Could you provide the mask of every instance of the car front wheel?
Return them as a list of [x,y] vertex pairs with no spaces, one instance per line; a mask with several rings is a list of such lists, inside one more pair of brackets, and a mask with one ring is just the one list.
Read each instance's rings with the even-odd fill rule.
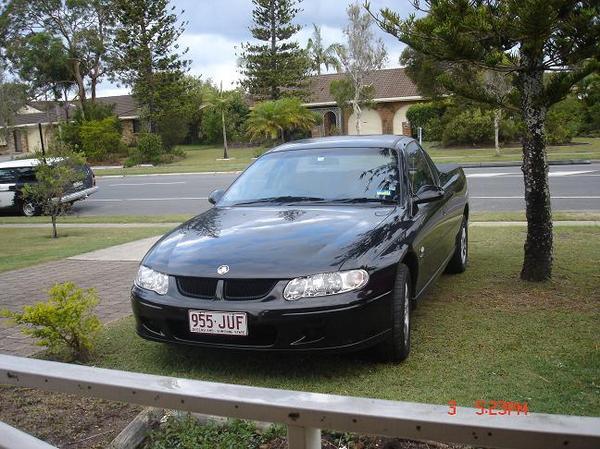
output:
[[403,361],[408,357],[410,350],[411,291],[410,278],[410,273],[408,267],[402,263],[398,266],[391,304],[391,312],[392,320],[391,333],[386,341],[382,343],[381,349],[383,357],[386,361],[397,362]]

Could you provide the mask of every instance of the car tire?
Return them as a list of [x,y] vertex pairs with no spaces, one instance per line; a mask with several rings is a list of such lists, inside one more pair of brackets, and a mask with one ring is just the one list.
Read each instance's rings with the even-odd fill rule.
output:
[[400,362],[404,360],[408,357],[410,350],[410,329],[411,307],[411,280],[409,268],[401,262],[398,266],[394,287],[392,292],[391,309],[391,315],[392,319],[391,332],[387,339],[380,346],[382,358],[386,361],[393,362]]
[[37,207],[31,202],[27,201],[22,201],[20,204],[20,211],[22,215],[28,217],[32,217],[36,215],[38,215],[39,212]]
[[468,262],[468,221],[466,216],[464,216],[459,231],[456,237],[455,251],[446,268],[445,272],[455,274],[465,272]]

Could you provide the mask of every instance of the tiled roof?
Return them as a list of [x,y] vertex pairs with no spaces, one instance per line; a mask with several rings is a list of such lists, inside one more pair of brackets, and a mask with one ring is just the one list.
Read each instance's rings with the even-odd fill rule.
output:
[[[369,84],[373,84],[375,91],[374,98],[381,99],[419,96],[416,85],[410,79],[403,68],[393,68],[391,69],[384,69],[372,72],[367,79]],[[332,81],[344,78],[346,74],[325,74],[311,77],[309,84],[310,96],[307,103],[326,103],[335,101],[329,91],[329,86]]]
[[[17,114],[13,119],[13,125],[33,125],[39,123],[57,122],[66,118],[64,105],[55,102],[45,101],[35,101],[28,104],[32,107],[43,112],[33,113]],[[138,109],[132,96],[130,95],[118,95],[120,96],[97,97],[96,101],[100,103],[110,104],[114,104],[114,111],[117,116],[122,117],[135,117],[139,115]],[[70,117],[78,105],[77,101],[69,103]]]

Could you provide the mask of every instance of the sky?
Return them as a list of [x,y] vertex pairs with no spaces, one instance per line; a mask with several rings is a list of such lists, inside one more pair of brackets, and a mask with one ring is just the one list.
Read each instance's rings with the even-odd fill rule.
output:
[[[177,10],[184,11],[181,17],[189,22],[179,41],[181,48],[189,48],[186,58],[191,60],[190,74],[212,80],[217,84],[222,81],[224,88],[234,88],[240,76],[238,70],[236,53],[240,52],[240,44],[251,40],[249,28],[252,24],[252,0],[170,0]],[[323,38],[326,45],[336,42],[344,42],[343,29],[347,22],[346,8],[350,0],[305,0],[300,3],[301,10],[293,22],[304,27],[296,35],[297,41],[304,47],[312,32],[312,23],[321,26]],[[398,60],[404,46],[398,41],[374,26],[375,35],[382,38],[388,52],[387,67],[399,67]],[[405,17],[414,11],[408,0],[370,0],[374,11],[384,7],[389,7]],[[99,87],[99,94],[104,96],[128,93],[127,89],[116,86],[105,81]]]

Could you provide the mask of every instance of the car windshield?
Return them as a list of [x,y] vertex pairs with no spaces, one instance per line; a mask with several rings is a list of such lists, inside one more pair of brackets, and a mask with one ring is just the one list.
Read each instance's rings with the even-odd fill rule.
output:
[[351,148],[349,149],[316,149],[275,152],[264,155],[245,171],[228,190],[219,202],[221,206],[265,203],[285,203],[308,202],[388,203],[396,202],[399,194],[398,163],[396,150],[369,148]]

